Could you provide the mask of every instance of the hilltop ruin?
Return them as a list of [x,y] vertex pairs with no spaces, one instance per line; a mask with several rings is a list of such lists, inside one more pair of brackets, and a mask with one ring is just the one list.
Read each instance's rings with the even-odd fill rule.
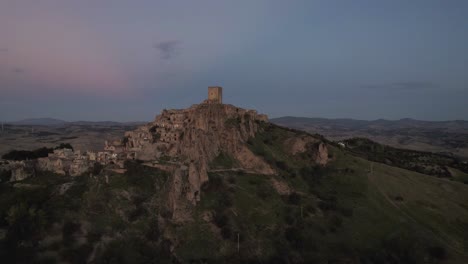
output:
[[[190,208],[200,200],[202,185],[207,182],[209,172],[214,169],[211,164],[218,156],[227,157],[235,163],[236,167],[227,169],[256,174],[271,175],[276,173],[274,168],[261,157],[254,154],[248,146],[247,141],[255,137],[264,123],[268,122],[268,117],[253,110],[244,109],[230,104],[223,104],[221,87],[209,87],[207,99],[186,109],[178,109],[164,110],[152,121],[132,131],[128,131],[120,140],[105,141],[103,151],[83,153],[69,149],[56,150],[47,157],[38,159],[35,164],[38,169],[51,171],[64,175],[76,176],[91,172],[95,164],[99,163],[116,172],[124,172],[124,163],[129,160],[137,160],[148,166],[155,167],[172,173],[167,186],[168,208],[172,213],[174,219],[186,219]],[[315,162],[324,165],[327,161],[327,148],[323,143],[318,145]],[[297,149],[294,153],[305,149],[305,145],[311,142],[301,138],[296,138],[290,145]],[[12,179],[23,179],[27,176],[16,173]],[[17,171],[20,166],[17,164],[13,166]]]

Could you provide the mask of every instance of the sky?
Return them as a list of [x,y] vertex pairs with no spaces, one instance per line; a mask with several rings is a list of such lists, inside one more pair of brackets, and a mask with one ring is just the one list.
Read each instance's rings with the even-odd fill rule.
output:
[[441,120],[468,119],[468,0],[439,1],[425,0],[303,0],[234,0],[186,0],[0,0],[0,121],[11,121],[29,118],[51,117],[70,121],[87,120],[135,121],[152,120],[162,109],[187,107],[205,100],[208,86],[223,86],[223,102],[254,109],[271,117],[289,116],[368,119],[389,119],[412,118],[426,120]]

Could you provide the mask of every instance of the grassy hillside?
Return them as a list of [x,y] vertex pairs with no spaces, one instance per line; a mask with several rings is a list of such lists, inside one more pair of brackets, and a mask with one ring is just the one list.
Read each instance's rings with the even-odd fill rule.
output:
[[377,143],[365,138],[354,138],[343,141],[346,145],[348,150],[357,155],[365,158],[374,161],[422,173],[439,177],[443,177],[450,178],[464,182],[464,177],[456,177],[457,173],[449,168],[453,168],[464,173],[468,173],[468,164],[453,156],[435,153],[411,150],[397,148]]
[[271,118],[270,122],[280,125],[310,132],[319,133],[332,140],[339,141],[356,137],[367,138],[379,143],[399,148],[410,149],[420,151],[427,151],[437,153],[450,153],[465,160],[468,160],[468,121],[459,120],[447,121],[424,121],[411,119],[389,120],[381,119],[372,121],[348,119],[335,119],[292,117]]
[[[182,224],[171,221],[170,211],[165,210],[168,174],[136,163],[127,163],[128,173],[121,175],[106,170],[94,177],[83,176],[72,178],[44,173],[35,178],[14,184],[2,184],[0,192],[0,257],[8,263],[28,263],[32,260],[41,263],[67,262],[72,263],[347,263],[468,263],[468,185],[370,161],[339,148],[329,146],[330,163],[324,167],[313,165],[309,151],[293,155],[286,153],[284,143],[287,139],[299,135],[297,131],[266,125],[262,133],[248,142],[250,148],[268,162],[278,171],[278,175],[269,176],[218,170],[209,174],[210,181],[202,187],[202,201],[192,210],[193,220]],[[223,153],[212,165],[216,168],[236,167],[234,160]]]

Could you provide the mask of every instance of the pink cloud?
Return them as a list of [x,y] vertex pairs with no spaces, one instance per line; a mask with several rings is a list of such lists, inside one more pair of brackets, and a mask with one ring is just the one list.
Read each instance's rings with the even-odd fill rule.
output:
[[6,59],[0,60],[0,68],[16,68],[27,69],[21,77],[13,74],[2,73],[3,82],[19,88],[15,90],[28,89],[23,86],[13,84],[31,83],[43,90],[52,92],[57,91],[68,91],[73,93],[84,94],[102,95],[106,94],[114,96],[128,93],[130,87],[126,69],[117,60],[118,56],[113,49],[112,43],[107,43],[104,36],[86,24],[86,21],[75,19],[72,14],[66,14],[50,10],[46,12],[28,12],[16,14],[14,18],[4,19],[8,21],[7,29],[0,32],[6,35],[6,44],[10,49],[2,54]]

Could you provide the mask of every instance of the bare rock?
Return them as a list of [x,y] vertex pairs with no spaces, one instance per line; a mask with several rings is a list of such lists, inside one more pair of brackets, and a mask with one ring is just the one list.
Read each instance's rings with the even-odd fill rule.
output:
[[270,181],[273,187],[278,193],[278,194],[283,195],[288,195],[292,193],[291,189],[287,183],[276,179],[275,178],[271,178]]

